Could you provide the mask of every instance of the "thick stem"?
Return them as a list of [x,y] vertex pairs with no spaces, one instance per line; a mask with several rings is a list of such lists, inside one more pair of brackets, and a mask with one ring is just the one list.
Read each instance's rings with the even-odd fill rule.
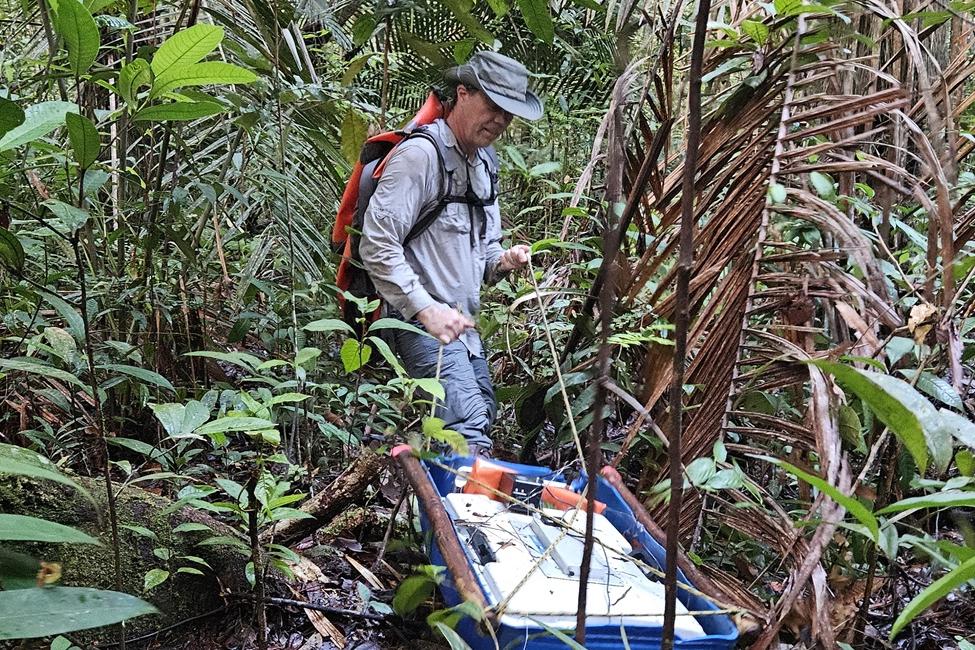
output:
[[691,58],[688,103],[688,121],[685,164],[681,196],[680,250],[677,270],[674,368],[670,399],[670,407],[672,416],[671,439],[669,447],[670,500],[668,511],[667,532],[664,623],[661,642],[661,650],[669,650],[673,647],[676,610],[678,541],[680,530],[680,517],[683,486],[681,446],[683,389],[687,351],[687,337],[689,326],[689,282],[693,264],[694,228],[694,184],[696,175],[701,125],[701,94],[703,59],[710,0],[699,0]]

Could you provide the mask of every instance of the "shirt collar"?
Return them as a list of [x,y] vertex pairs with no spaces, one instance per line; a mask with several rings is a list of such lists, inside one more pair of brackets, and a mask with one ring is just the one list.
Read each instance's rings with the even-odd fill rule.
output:
[[[452,171],[464,163],[466,156],[460,148],[456,138],[446,121],[441,118],[435,121],[434,125],[439,131],[439,135],[446,148],[452,151],[453,155],[447,155],[444,162],[448,171]],[[472,168],[475,168],[482,164],[482,155],[479,149],[473,160],[467,160],[468,165]]]

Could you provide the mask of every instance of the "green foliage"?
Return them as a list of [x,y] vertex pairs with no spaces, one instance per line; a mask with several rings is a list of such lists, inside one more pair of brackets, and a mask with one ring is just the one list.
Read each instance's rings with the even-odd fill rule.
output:
[[68,53],[68,59],[71,70],[77,75],[85,74],[95,61],[100,47],[100,34],[94,19],[84,4],[79,0],[58,0],[57,7],[57,18],[54,24],[57,31],[62,38]]
[[82,169],[87,169],[97,160],[100,148],[99,135],[95,125],[87,118],[75,113],[67,113],[65,117],[69,138],[75,160]]
[[[65,115],[70,112],[77,113],[78,109],[76,104],[60,101],[47,101],[31,105],[23,111],[23,119],[20,124],[9,129],[0,139],[0,152],[7,151],[31,142],[45,136],[65,122]],[[4,111],[9,115],[13,110],[8,108]]]
[[80,587],[44,587],[0,592],[0,639],[36,638],[119,623],[127,619],[157,612],[155,607],[131,595]]
[[900,632],[906,626],[915,618],[949,593],[970,580],[975,579],[975,558],[974,556],[928,586],[909,603],[904,608],[899,614],[892,627],[888,639],[893,640]]

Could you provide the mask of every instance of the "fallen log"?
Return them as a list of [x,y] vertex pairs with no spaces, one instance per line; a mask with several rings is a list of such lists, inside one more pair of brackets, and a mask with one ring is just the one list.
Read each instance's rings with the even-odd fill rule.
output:
[[302,504],[300,510],[312,516],[311,518],[285,520],[263,532],[260,539],[263,544],[271,543],[288,544],[328,524],[337,516],[342,513],[363,494],[368,487],[376,482],[387,463],[387,459],[365,448],[348,468],[315,496]]

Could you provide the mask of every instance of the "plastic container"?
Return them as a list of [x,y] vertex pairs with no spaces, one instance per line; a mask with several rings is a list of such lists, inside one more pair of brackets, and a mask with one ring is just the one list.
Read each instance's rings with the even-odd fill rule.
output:
[[[602,513],[647,564],[663,571],[665,550],[636,520],[633,513],[616,490],[599,478],[595,497],[606,506]],[[617,649],[650,650],[660,648],[661,628],[644,624],[629,626],[624,616],[621,621],[626,633],[626,646],[622,638],[620,622],[606,624],[605,619],[586,626],[586,647],[592,649]],[[567,645],[538,624],[524,622],[524,617],[502,616],[496,634],[499,647],[503,650],[522,649],[526,650],[565,649]],[[674,647],[686,650],[728,650],[735,646],[738,636],[737,627],[727,614],[696,616],[706,636],[690,639],[675,638]],[[479,631],[475,622],[465,617],[456,630],[474,650],[490,650],[495,647],[493,639]],[[442,497],[458,491],[453,472],[438,467],[424,465],[431,482]],[[504,467],[521,476],[546,480],[561,481],[564,477],[546,468],[491,460],[495,464]],[[705,598],[678,589],[678,598],[689,611],[713,611],[719,608]],[[432,564],[443,564],[443,557],[432,539],[426,514],[421,510],[421,526],[426,535],[427,547]],[[557,602],[550,603],[554,609],[575,611],[578,590],[574,589],[569,593],[560,594]],[[459,605],[460,599],[448,574],[440,589],[447,605]],[[465,457],[450,457],[439,461],[453,470],[472,466],[474,459]],[[489,602],[490,586],[485,584],[482,576],[475,573]],[[683,574],[679,573],[678,580],[688,583]],[[571,637],[573,632],[565,631]]]

